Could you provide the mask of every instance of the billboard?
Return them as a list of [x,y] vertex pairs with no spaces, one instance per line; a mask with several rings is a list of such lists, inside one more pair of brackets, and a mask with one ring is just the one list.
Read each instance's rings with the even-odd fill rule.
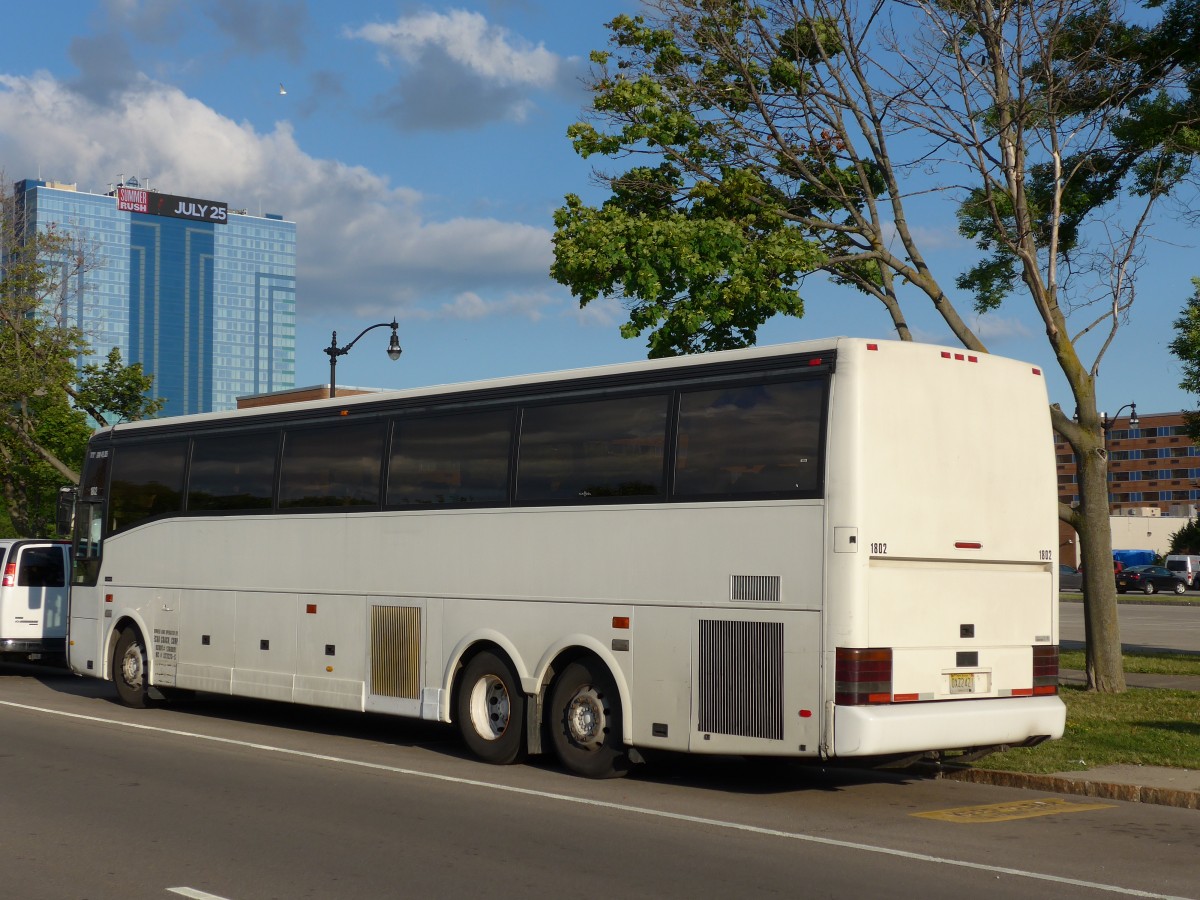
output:
[[227,222],[228,208],[226,203],[159,193],[139,188],[121,186],[117,188],[116,194],[118,210],[218,223]]

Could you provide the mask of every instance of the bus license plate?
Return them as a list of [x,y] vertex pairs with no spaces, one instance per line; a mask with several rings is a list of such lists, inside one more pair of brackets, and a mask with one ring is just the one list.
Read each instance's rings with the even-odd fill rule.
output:
[[950,694],[975,693],[975,673],[969,672],[967,673],[950,673]]

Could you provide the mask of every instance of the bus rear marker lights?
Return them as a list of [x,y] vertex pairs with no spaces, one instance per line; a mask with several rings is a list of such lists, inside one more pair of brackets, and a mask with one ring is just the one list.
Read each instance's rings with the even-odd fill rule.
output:
[[967,541],[959,541],[955,543],[955,549],[981,549],[983,545],[979,542]]

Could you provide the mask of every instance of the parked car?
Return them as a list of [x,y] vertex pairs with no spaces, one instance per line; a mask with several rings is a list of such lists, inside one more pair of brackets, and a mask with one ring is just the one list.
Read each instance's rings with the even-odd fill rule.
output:
[[1165,567],[1183,577],[1188,587],[1200,589],[1200,555],[1168,555],[1164,562]]
[[1116,588],[1119,593],[1125,593],[1130,590],[1137,590],[1151,595],[1159,590],[1168,590],[1181,595],[1186,592],[1186,583],[1182,577],[1162,566],[1133,566],[1126,568],[1116,576]]
[[1060,580],[1059,585],[1060,590],[1078,591],[1082,590],[1082,572],[1079,570],[1067,564],[1060,564],[1059,571],[1059,576]]

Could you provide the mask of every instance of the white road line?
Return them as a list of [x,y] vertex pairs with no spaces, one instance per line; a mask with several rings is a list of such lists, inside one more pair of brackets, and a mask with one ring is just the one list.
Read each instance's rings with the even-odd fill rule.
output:
[[607,809],[626,813],[845,849],[856,850],[912,860],[1081,887],[1125,896],[1163,900],[1196,900],[1066,877],[936,856],[891,848],[678,813],[446,775],[191,732],[97,717],[0,700],[0,705],[72,719],[229,745],[244,748],[380,771],[471,787],[535,797],[548,800]]
[[173,888],[168,888],[167,891],[193,900],[228,900],[219,896],[187,887],[175,887]]

